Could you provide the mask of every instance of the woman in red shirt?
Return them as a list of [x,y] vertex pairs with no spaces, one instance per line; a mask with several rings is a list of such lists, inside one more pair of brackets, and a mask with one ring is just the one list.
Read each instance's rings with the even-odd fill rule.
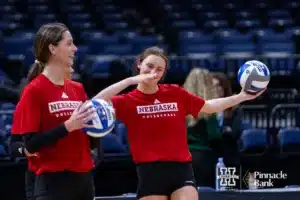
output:
[[[198,194],[196,189],[193,171],[191,163],[191,155],[188,149],[186,127],[186,116],[190,114],[196,118],[200,112],[209,113],[214,113],[225,109],[231,107],[244,101],[256,98],[261,92],[256,95],[249,95],[242,90],[238,95],[205,101],[205,100],[188,92],[179,86],[170,84],[159,84],[168,71],[168,59],[162,50],[156,47],[152,47],[145,50],[138,56],[135,70],[139,75],[127,78],[102,90],[99,94],[94,97],[112,101],[116,114],[117,119],[123,121],[126,125],[131,154],[137,167],[138,181],[137,198],[145,200],[150,200],[185,199],[194,200],[198,199]],[[116,95],[130,85],[137,85],[136,89],[126,94]]]
[[[24,147],[24,142],[21,135],[19,130],[17,130],[18,119],[21,115],[20,110],[20,104],[18,104],[14,112],[13,122],[12,127],[10,142],[11,150],[11,155],[16,158],[26,156],[28,160],[30,160],[28,163],[28,167],[25,173],[25,192],[27,200],[33,200],[34,198],[34,188],[35,176],[34,172],[37,168],[37,164],[35,160],[37,155],[36,153],[32,154],[29,153]],[[28,74],[27,77],[27,84],[29,83],[42,73],[44,67],[40,68],[36,68],[36,65],[33,65],[30,69]],[[74,71],[72,67],[65,69],[65,78],[67,79],[71,79]],[[96,148],[93,145],[92,147]]]
[[80,105],[87,100],[87,96],[83,87],[80,83],[75,82],[65,78],[65,71],[73,66],[74,55],[77,49],[73,42],[72,36],[68,29],[64,24],[58,23],[50,23],[42,26],[37,33],[34,45],[34,51],[36,59],[33,67],[43,72],[24,87],[20,100],[17,106],[20,113],[14,122],[15,130],[24,137],[25,144],[25,148],[29,154],[36,154],[33,164],[32,159],[28,159],[29,165],[34,164],[35,182],[34,195],[36,200],[52,200],[56,199],[75,200],[79,199],[94,200],[94,191],[93,180],[91,172],[94,166],[90,151],[90,138],[81,131],[87,121],[91,120],[95,114],[95,110],[88,108],[83,109]]

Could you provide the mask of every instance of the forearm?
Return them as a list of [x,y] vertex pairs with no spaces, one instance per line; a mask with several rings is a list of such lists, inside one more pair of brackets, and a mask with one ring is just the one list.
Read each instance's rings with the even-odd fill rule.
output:
[[109,101],[111,98],[112,97],[118,94],[125,89],[131,85],[131,81],[130,78],[127,78],[110,86],[104,89],[97,94],[94,98],[105,99],[103,100]]
[[40,133],[28,133],[24,136],[25,138],[25,146],[26,150],[30,153],[34,153],[39,151],[42,147],[51,145],[55,144],[58,140],[68,135],[68,131],[63,123],[57,127],[53,129],[46,132]]
[[234,106],[242,102],[243,100],[244,99],[240,96],[242,95],[233,95],[233,96],[222,98],[215,99],[209,100],[206,101],[205,104],[201,110],[201,112],[208,113],[215,113],[226,109]]

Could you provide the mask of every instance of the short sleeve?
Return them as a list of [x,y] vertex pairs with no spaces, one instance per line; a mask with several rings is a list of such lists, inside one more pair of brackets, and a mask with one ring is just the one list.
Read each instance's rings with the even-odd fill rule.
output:
[[111,101],[115,110],[116,118],[117,120],[121,120],[124,123],[126,123],[127,115],[128,112],[126,108],[127,108],[128,100],[128,95],[126,94],[121,94],[123,95],[118,95],[111,98]]
[[188,115],[191,114],[194,118],[198,118],[197,117],[200,111],[204,105],[205,104],[205,100],[202,98],[191,93],[187,91],[182,88],[180,88],[182,97],[184,101],[185,111],[187,112],[184,114]]
[[17,106],[17,110],[14,115],[13,124],[13,132],[15,133],[22,134],[32,132],[39,132],[40,130],[40,125],[42,113],[41,98],[40,94],[38,94],[37,90],[31,87],[29,87],[24,89],[23,93],[19,102]]

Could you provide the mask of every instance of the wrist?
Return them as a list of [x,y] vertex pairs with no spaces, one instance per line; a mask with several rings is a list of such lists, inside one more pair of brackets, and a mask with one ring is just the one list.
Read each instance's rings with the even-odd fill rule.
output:
[[66,129],[68,132],[72,132],[73,131],[73,127],[70,121],[71,120],[68,120],[64,122],[64,125]]
[[237,101],[237,103],[241,103],[246,100],[245,97],[244,93],[242,92],[238,93],[240,94],[233,95],[236,97]]

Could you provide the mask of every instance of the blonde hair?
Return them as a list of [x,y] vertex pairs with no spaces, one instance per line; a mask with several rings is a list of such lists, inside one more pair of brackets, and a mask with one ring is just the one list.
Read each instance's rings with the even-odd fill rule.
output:
[[[206,100],[217,98],[217,94],[214,86],[212,80],[213,80],[213,76],[209,71],[209,70],[202,68],[193,68],[188,75],[183,86],[187,91]],[[199,118],[195,119],[191,116],[187,117],[188,126],[192,126],[192,125],[196,124],[199,119],[208,117],[211,114],[207,114],[199,113],[198,117]]]

